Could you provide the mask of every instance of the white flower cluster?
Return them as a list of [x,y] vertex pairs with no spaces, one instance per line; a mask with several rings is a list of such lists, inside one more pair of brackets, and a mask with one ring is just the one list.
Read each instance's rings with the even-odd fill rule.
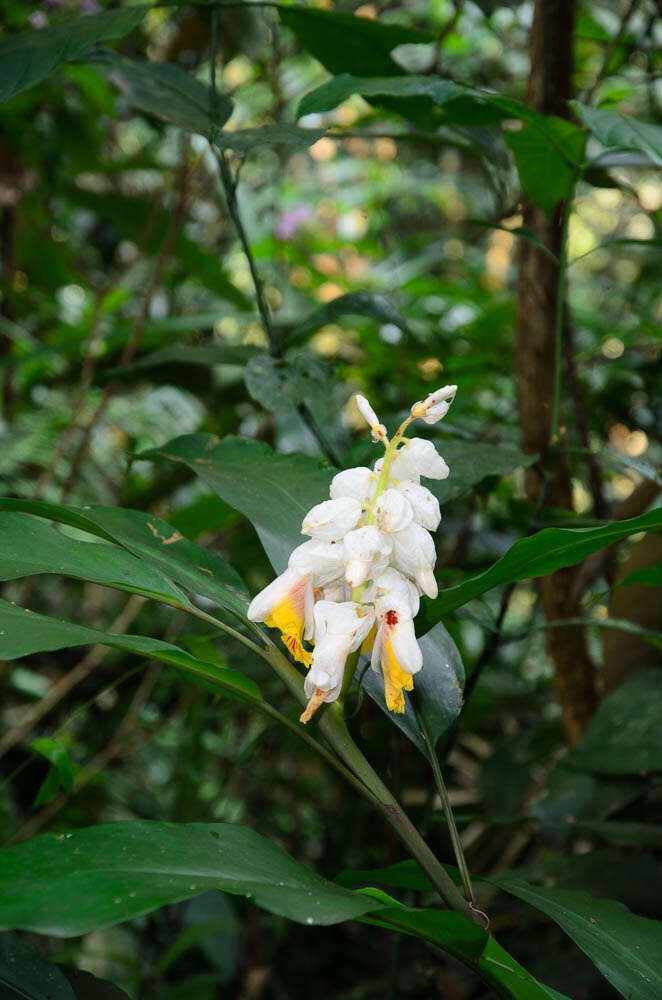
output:
[[[358,650],[372,653],[372,667],[383,675],[386,705],[393,712],[405,712],[404,691],[413,689],[413,675],[422,668],[422,655],[416,639],[413,620],[418,611],[420,593],[435,598],[438,590],[434,575],[435,549],[431,534],[441,522],[438,500],[420,481],[421,477],[444,480],[450,471],[430,440],[404,437],[405,428],[416,417],[432,424],[446,415],[455,395],[457,386],[445,386],[412,406],[410,414],[389,443],[386,430],[365,398],[356,396],[358,408],[370,426],[374,441],[382,441],[387,452],[372,468],[358,467],[339,472],[332,480],[329,499],[313,507],[304,518],[301,533],[312,537],[292,552],[287,569],[254,598],[248,610],[248,618],[278,629],[294,658],[310,668],[304,683],[309,702],[300,720],[306,723],[323,702],[336,700],[342,690],[347,658]],[[303,644],[312,644],[312,653]]]

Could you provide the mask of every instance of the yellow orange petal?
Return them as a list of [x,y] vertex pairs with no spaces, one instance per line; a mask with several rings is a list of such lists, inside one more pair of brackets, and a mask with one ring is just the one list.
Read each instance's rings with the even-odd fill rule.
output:
[[280,603],[274,607],[269,615],[265,620],[265,624],[270,627],[279,629],[283,642],[296,660],[309,667],[312,659],[312,654],[303,648],[302,641],[304,626],[304,617],[302,613],[288,596]]
[[409,691],[413,689],[413,676],[401,669],[396,659],[389,638],[384,645],[382,652],[381,663],[384,682],[384,689],[387,708],[394,713],[401,714],[405,712],[405,703],[403,690]]

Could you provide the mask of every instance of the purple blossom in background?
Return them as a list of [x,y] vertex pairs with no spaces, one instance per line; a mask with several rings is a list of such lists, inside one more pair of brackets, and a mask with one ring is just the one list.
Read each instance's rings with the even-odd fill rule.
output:
[[101,11],[102,9],[101,5],[95,0],[81,0],[80,4],[80,8],[83,13],[88,14],[96,13]]
[[30,25],[34,28],[42,28],[46,26],[48,22],[47,16],[41,9],[30,14],[28,18]]
[[296,233],[299,228],[307,222],[313,213],[312,207],[307,204],[299,204],[293,208],[282,213],[278,219],[275,229],[275,234],[277,239],[284,241],[290,240]]

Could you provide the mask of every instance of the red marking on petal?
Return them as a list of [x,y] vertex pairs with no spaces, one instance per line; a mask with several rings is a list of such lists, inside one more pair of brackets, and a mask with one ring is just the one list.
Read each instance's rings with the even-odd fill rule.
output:
[[395,627],[398,623],[399,619],[398,618],[397,612],[393,610],[388,610],[385,617],[386,624],[390,627]]

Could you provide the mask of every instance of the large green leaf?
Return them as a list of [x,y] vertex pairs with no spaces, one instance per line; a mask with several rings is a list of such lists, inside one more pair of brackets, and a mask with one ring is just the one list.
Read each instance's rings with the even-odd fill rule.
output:
[[468,92],[468,88],[457,84],[452,81],[438,78],[412,75],[391,77],[368,76],[362,77],[341,73],[312,91],[302,99],[297,112],[298,117],[332,110],[355,93],[367,98],[377,96],[428,98],[438,105],[443,105]]
[[[232,365],[243,366],[259,352],[259,348],[241,345],[212,344],[178,344],[158,349],[145,354],[128,365],[112,369],[107,372],[108,376],[124,375],[166,366],[196,366],[208,369],[215,365]],[[201,318],[208,327],[218,320],[218,314],[212,314]],[[187,331],[194,328],[187,326]]]
[[577,101],[571,101],[572,105],[595,137],[603,146],[610,148],[636,150],[645,153],[657,166],[662,166],[662,127],[637,120],[610,110],[594,108]]
[[0,601],[0,660],[9,660],[39,652],[57,650],[81,645],[100,644],[164,662],[212,684],[232,697],[255,704],[262,700],[261,693],[254,681],[237,671],[220,667],[197,659],[174,645],[154,638],[134,635],[110,634],[94,629],[35,613],[5,601]]
[[156,115],[170,123],[190,131],[207,133],[213,125],[220,127],[226,122],[232,113],[233,105],[229,98],[218,94],[213,108],[210,102],[210,89],[180,67],[171,63],[138,61],[112,55],[102,59],[102,65],[109,63],[109,78],[118,86],[130,104],[143,111]]
[[0,852],[0,927],[27,930],[60,936],[78,935],[146,913],[170,903],[190,898],[214,888],[251,897],[258,906],[304,924],[334,924],[384,907],[382,903],[332,884],[287,855],[280,847],[248,828],[223,824],[177,824],[142,821],[108,823],[64,834],[47,834]]
[[550,216],[559,201],[570,193],[576,173],[576,167],[581,161],[585,139],[583,132],[571,122],[549,115],[545,120],[544,130],[533,123],[527,121],[519,131],[510,131],[505,134],[505,141],[514,153],[515,162],[524,191],[530,199],[539,205]]
[[488,477],[499,477],[510,474],[519,468],[531,465],[536,459],[536,455],[527,455],[514,445],[506,444],[491,444],[479,442],[452,439],[435,442],[438,451],[442,454],[450,469],[450,476],[444,480],[426,480],[426,485],[437,497],[441,505],[464,494]]
[[301,522],[310,508],[327,497],[330,482],[336,470],[324,467],[319,460],[299,454],[278,455],[264,443],[230,436],[221,441],[205,433],[179,437],[158,448],[140,454],[140,458],[160,458],[185,463],[228,503],[247,517],[255,527],[276,572],[282,572],[294,547],[306,540],[301,534]]
[[252,128],[218,131],[214,134],[214,144],[221,149],[232,149],[236,152],[243,155],[266,148],[291,147],[307,148],[326,135],[326,131],[321,129],[305,129],[288,123],[275,123]]
[[415,909],[399,905],[379,910],[359,919],[363,922],[392,929],[433,942],[460,959],[474,963],[484,950],[488,936],[484,930],[469,921],[461,914],[451,910]]
[[75,994],[66,978],[57,966],[50,964],[24,944],[17,935],[9,933],[0,933],[0,997],[4,1000],[76,1000]]
[[610,523],[596,528],[547,528],[530,537],[519,540],[488,570],[442,592],[436,600],[423,602],[418,628],[421,633],[427,631],[447,613],[500,584],[543,576],[563,567],[576,564],[592,553],[640,531],[656,530],[662,527],[662,507],[639,517]]
[[96,42],[121,37],[127,34],[141,22],[148,8],[143,5],[112,10],[68,20],[51,27],[42,28],[9,36],[0,41],[0,103],[38,83],[64,63],[85,56]]
[[348,13],[293,6],[279,8],[280,22],[295,33],[300,43],[332,73],[353,73],[367,76],[399,74],[403,72],[391,56],[393,49],[403,44],[435,42],[433,35],[400,25],[385,23],[380,20],[357,17]]
[[116,543],[157,568],[181,585],[206,597],[243,618],[248,602],[248,595],[242,580],[232,567],[214,553],[186,539],[170,525],[153,515],[125,508],[94,506],[83,508],[12,498],[0,498],[0,510],[22,511],[70,525]]
[[619,902],[594,898],[586,893],[567,890],[542,888],[530,885],[519,879],[499,876],[488,881],[544,913],[558,924],[592,960],[603,975],[628,1000],[658,1000],[662,994],[662,923],[637,916]]
[[[415,675],[414,696],[416,706],[433,746],[458,716],[462,707],[462,692],[465,676],[462,660],[455,644],[443,625],[439,623],[419,640],[423,656],[423,669]],[[384,696],[383,679],[369,668],[365,670],[364,664],[360,664],[356,676],[363,676],[362,685],[387,716],[392,720],[423,753],[427,754],[426,745],[412,701],[412,696],[405,692],[405,713],[396,715],[387,709]]]
[[579,745],[564,760],[565,765],[596,773],[618,775],[638,775],[653,771],[662,771],[662,728],[660,721],[662,714],[662,671],[654,669],[639,672],[630,677],[619,687],[607,695],[600,705]]
[[0,512],[0,580],[9,580],[41,573],[53,573],[102,584],[151,597],[178,606],[189,605],[188,598],[160,570],[113,544],[80,541],[67,536],[38,517],[18,512]]

